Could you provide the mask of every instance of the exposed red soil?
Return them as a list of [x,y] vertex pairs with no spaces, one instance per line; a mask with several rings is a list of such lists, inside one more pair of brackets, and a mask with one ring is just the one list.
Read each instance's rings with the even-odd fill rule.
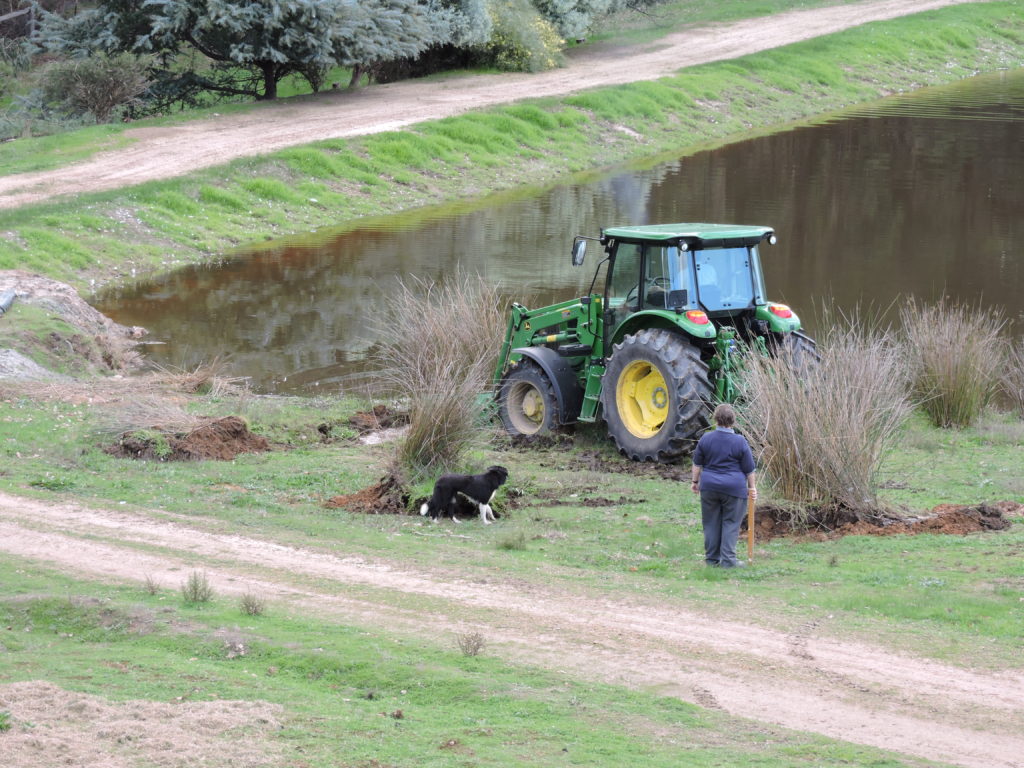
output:
[[836,538],[849,535],[869,535],[882,536],[902,534],[911,535],[928,533],[939,534],[964,535],[980,531],[996,531],[1010,529],[1011,523],[1006,516],[1024,516],[1024,505],[1011,501],[962,505],[943,504],[920,516],[897,517],[889,513],[880,513],[871,517],[858,516],[851,512],[837,517],[835,510],[827,510],[823,516],[820,511],[812,510],[806,526],[794,528],[792,508],[767,504],[758,506],[755,511],[755,529],[757,537],[762,540],[786,536],[808,536],[812,538]]
[[399,515],[407,513],[409,496],[395,478],[391,476],[387,476],[374,484],[351,494],[337,495],[329,499],[324,506],[328,508],[341,508],[350,511],[363,514],[392,514]]
[[104,449],[108,454],[122,458],[164,461],[231,460],[243,453],[258,453],[270,450],[270,445],[264,437],[252,433],[244,421],[235,415],[214,420],[187,433],[164,433],[164,438],[170,451],[164,450],[157,439],[134,433],[125,433],[115,444]]
[[382,404],[374,405],[371,411],[361,411],[354,414],[349,420],[349,424],[363,434],[374,431],[402,426],[408,423],[408,415],[394,411]]

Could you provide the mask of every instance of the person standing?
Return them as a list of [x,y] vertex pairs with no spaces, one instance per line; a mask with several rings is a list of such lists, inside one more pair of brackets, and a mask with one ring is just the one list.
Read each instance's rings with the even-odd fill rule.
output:
[[736,417],[734,409],[728,404],[719,404],[712,415],[717,428],[702,435],[693,454],[693,463],[691,489],[700,496],[705,549],[706,565],[727,568],[745,566],[744,562],[737,560],[736,545],[745,510],[745,500],[757,498],[754,458],[747,440],[734,431]]

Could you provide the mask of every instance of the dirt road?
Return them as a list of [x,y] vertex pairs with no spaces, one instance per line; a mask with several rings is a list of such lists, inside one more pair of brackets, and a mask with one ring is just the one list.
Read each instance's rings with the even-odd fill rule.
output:
[[733,58],[835,32],[872,21],[882,20],[973,0],[868,0],[818,9],[787,12],[767,17],[686,29],[645,46],[613,49],[601,46],[576,50],[565,68],[533,75],[515,74],[478,75],[426,82],[412,81],[369,87],[357,92],[333,91],[314,98],[264,105],[252,113],[167,127],[130,129],[134,144],[123,149],[103,153],[81,163],[52,171],[0,176],[0,208],[12,208],[57,196],[102,191],[180,175],[228,161],[319,140],[375,133],[528,97],[557,96],[598,86],[655,79],[700,63]]
[[629,599],[465,571],[419,570],[387,562],[287,547],[258,539],[197,529],[188,518],[93,509],[71,504],[41,503],[0,493],[0,551],[37,560],[81,577],[121,583],[141,583],[149,576],[165,587],[176,588],[189,568],[203,568],[219,595],[237,595],[253,589],[276,605],[316,613],[329,620],[446,640],[456,632],[478,631],[488,640],[488,651],[509,660],[574,672],[581,677],[641,688],[771,724],[973,768],[1023,768],[1024,759],[1024,674],[975,672],[827,636],[827,614],[790,633],[707,617],[664,599],[646,604],[642,597]]

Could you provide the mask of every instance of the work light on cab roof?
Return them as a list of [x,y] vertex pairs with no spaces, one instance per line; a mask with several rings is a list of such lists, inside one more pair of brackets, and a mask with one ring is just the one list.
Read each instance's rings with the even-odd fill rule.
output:
[[514,302],[493,379],[503,425],[513,435],[537,435],[572,423],[603,421],[620,451],[636,460],[670,461],[687,451],[709,424],[710,410],[716,402],[734,402],[738,396],[736,377],[746,354],[775,355],[786,349],[788,363],[803,370],[818,360],[814,341],[803,333],[799,317],[788,306],[767,300],[760,260],[760,246],[777,242],[772,227],[703,223],[606,227],[597,238],[576,236],[570,253],[573,266],[583,266],[590,242],[603,249],[587,295],[533,310]]

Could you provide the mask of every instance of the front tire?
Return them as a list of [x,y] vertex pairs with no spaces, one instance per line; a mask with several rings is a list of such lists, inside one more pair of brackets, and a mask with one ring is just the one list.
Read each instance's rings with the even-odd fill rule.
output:
[[670,461],[685,453],[709,426],[709,406],[714,396],[707,365],[701,360],[699,350],[678,334],[662,329],[645,329],[615,345],[605,373],[602,389],[602,407],[610,436],[622,453],[637,461]]
[[531,436],[555,430],[559,424],[559,408],[553,385],[547,375],[536,365],[528,361],[522,361],[504,379],[499,395],[501,420],[506,431],[513,436]]

